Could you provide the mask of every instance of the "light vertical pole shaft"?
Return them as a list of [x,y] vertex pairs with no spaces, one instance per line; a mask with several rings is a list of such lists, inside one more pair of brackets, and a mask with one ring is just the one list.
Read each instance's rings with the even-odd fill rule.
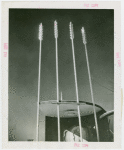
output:
[[54,32],[55,38],[56,52],[56,81],[57,95],[57,111],[58,125],[58,142],[60,142],[60,113],[59,98],[59,83],[58,68],[58,40],[57,42],[58,36],[58,30],[57,21],[54,21]]
[[81,143],[82,141],[82,133],[81,120],[80,110],[79,103],[78,87],[77,82],[76,66],[75,58],[74,45],[74,41],[73,43],[74,36],[73,25],[70,21],[70,26],[69,24],[70,30],[70,37],[72,45],[72,49],[73,59],[74,71],[75,83],[76,93],[77,105],[78,113],[79,123],[80,133]]
[[36,131],[36,141],[39,141],[39,109],[40,95],[40,85],[41,71],[41,51],[43,36],[43,29],[42,22],[39,26],[39,39],[40,43],[39,52],[39,67],[38,80],[38,94],[37,107],[37,118]]
[[63,99],[62,95],[62,91],[61,93],[61,103]]
[[86,39],[86,37],[84,27],[82,27],[81,31],[84,45],[85,47],[85,51],[87,64],[89,79],[91,93],[91,97],[93,105],[94,116],[96,128],[97,138],[98,143],[99,141],[99,134],[98,125],[96,113],[94,99],[93,91],[91,77],[90,69],[88,57],[87,49],[86,42],[87,44]]

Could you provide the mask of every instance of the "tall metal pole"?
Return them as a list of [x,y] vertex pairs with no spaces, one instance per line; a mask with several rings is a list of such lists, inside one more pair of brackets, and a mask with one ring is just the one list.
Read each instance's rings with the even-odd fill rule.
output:
[[77,80],[76,67],[75,57],[74,46],[74,41],[73,43],[74,36],[73,25],[70,21],[69,29],[70,27],[70,37],[72,44],[72,49],[73,59],[74,71],[75,83],[76,93],[77,105],[78,113],[79,123],[80,133],[81,143],[82,141],[82,133],[81,120],[80,112],[79,101],[78,89]]
[[57,48],[58,44],[57,42],[59,41],[57,41],[58,37],[58,30],[57,21],[54,21],[54,34],[55,38],[56,52],[56,81],[57,95],[57,110],[58,124],[58,142],[60,142],[60,112],[59,99],[59,82],[58,69],[58,46]]
[[37,118],[36,131],[36,141],[39,141],[39,109],[40,95],[40,84],[41,70],[41,49],[43,37],[43,29],[42,22],[39,26],[39,39],[40,43],[39,54],[39,68],[38,81],[38,94],[37,107]]
[[62,95],[62,91],[61,93],[61,103],[63,99]]
[[98,125],[96,113],[94,99],[93,91],[91,77],[89,63],[87,49],[86,43],[87,45],[86,39],[84,27],[83,26],[81,30],[83,41],[83,43],[85,47],[85,51],[87,64],[89,79],[91,93],[91,97],[93,105],[94,116],[95,120],[96,130],[97,136],[97,140],[99,143],[99,134]]

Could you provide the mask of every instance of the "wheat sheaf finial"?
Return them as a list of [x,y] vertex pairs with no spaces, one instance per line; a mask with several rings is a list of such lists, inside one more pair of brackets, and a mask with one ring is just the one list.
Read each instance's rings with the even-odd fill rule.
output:
[[86,38],[85,30],[83,26],[81,30],[83,41],[83,43],[86,44],[87,43]]
[[74,39],[74,36],[73,25],[71,21],[69,25],[70,33],[70,39]]
[[57,21],[54,21],[54,34],[55,38],[58,38],[58,26]]
[[43,40],[43,27],[42,23],[40,23],[39,28],[39,40]]

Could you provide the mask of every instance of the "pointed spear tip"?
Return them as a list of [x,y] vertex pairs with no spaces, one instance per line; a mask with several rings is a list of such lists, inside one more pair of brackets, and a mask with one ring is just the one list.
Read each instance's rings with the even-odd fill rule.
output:
[[86,44],[87,43],[86,40],[85,30],[83,26],[81,30],[83,41],[83,43]]
[[43,26],[41,22],[39,25],[39,28],[42,28]]
[[55,38],[58,38],[58,27],[56,19],[54,22],[54,34]]
[[54,22],[55,26],[57,23],[56,19]]
[[84,32],[84,27],[82,27],[81,31]]
[[70,39],[74,39],[74,36],[73,25],[71,21],[69,25],[70,33]]
[[39,25],[39,40],[42,40],[43,38],[43,26],[41,22]]

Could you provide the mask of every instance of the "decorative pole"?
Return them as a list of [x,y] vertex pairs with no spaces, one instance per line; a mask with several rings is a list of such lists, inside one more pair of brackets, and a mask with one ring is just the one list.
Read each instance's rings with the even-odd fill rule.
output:
[[75,83],[76,93],[77,105],[78,113],[79,123],[80,133],[81,143],[82,141],[82,133],[81,122],[80,109],[79,104],[80,106],[79,100],[78,89],[77,80],[76,67],[75,57],[74,46],[74,41],[73,43],[74,36],[73,25],[70,21],[69,29],[70,27],[70,37],[72,44],[72,49],[73,59],[74,71]]
[[54,21],[54,35],[55,39],[56,51],[56,81],[57,95],[57,109],[58,123],[58,142],[60,142],[60,114],[58,113],[60,113],[59,98],[59,83],[58,68],[58,40],[57,42],[58,36],[58,28],[57,21]]
[[91,93],[91,97],[93,105],[94,115],[96,128],[97,138],[98,143],[99,141],[99,134],[98,125],[96,113],[94,99],[93,90],[92,86],[91,75],[90,70],[88,57],[87,48],[86,44],[87,44],[85,32],[84,28],[83,26],[81,30],[83,41],[83,43],[85,47],[85,51],[87,64],[89,79]]
[[61,103],[63,99],[62,93],[61,91]]
[[37,107],[37,119],[36,132],[36,141],[39,141],[39,109],[40,95],[40,81],[41,67],[41,49],[43,37],[43,27],[42,22],[39,26],[39,39],[40,43],[39,56],[39,68],[38,81],[38,94]]

